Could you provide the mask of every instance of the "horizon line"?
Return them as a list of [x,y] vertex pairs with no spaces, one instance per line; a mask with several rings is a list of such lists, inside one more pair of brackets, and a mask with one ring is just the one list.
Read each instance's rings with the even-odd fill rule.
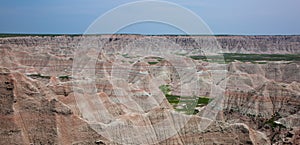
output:
[[0,33],[0,37],[25,36],[65,36],[63,35],[70,36],[85,36],[110,35],[131,35],[150,36],[300,36],[300,34],[173,34],[175,33],[167,34],[152,34],[126,33],[120,33],[110,34],[112,33],[92,34],[74,33],[21,33],[23,32],[19,33],[11,32],[13,33]]

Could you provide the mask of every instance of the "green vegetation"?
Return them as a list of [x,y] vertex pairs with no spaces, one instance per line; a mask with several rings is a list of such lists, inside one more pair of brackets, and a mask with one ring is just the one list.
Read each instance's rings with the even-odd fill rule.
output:
[[[196,107],[199,107],[207,105],[211,100],[211,99],[206,97],[188,96],[182,96],[172,95],[171,92],[170,85],[163,85],[159,87],[160,89],[165,95],[169,103],[173,105],[173,107],[177,109],[176,110],[176,111],[183,112],[186,114],[197,114],[198,112],[198,111],[193,109]],[[179,105],[183,105],[181,104],[185,104],[184,107],[180,108],[181,109],[176,108]]]
[[163,58],[159,57],[155,57],[156,60],[160,62],[160,61],[165,60]]
[[145,58],[146,60],[149,59],[151,60],[148,60],[148,64],[153,65],[158,63],[162,61],[163,60],[165,60],[163,58],[154,56],[150,56],[152,57],[147,57]]
[[72,77],[68,76],[59,76],[59,79],[70,79]]
[[142,57],[138,55],[134,56],[130,55],[127,53],[125,54],[121,54],[122,57],[127,58],[137,58]]
[[275,123],[275,120],[272,118],[270,119],[264,123],[267,124],[271,127],[273,128],[271,129],[277,128],[275,127],[283,128],[287,128],[281,124]]
[[148,64],[153,65],[159,63],[157,62],[148,62]]
[[166,94],[165,95],[167,99],[170,104],[177,105],[179,103],[180,97],[180,96]]
[[46,76],[42,75],[39,73],[37,74],[31,74],[26,76],[41,78],[50,79],[52,77],[50,76]]
[[300,61],[300,56],[297,54],[247,54],[229,53],[225,53],[224,56],[225,59],[231,61],[237,60],[245,62],[262,61]]
[[296,54],[250,54],[232,53],[222,53],[224,54],[207,56],[202,55],[196,56],[191,56],[189,57],[195,60],[201,60],[209,62],[224,63],[229,63],[235,61],[247,62],[263,64],[267,63],[263,61],[300,61],[300,55]]
[[130,58],[128,54],[123,54],[121,55],[125,58]]
[[160,88],[159,89],[165,94],[169,94],[171,92],[170,85],[162,85],[158,87]]
[[[49,79],[52,77],[50,76],[46,76],[39,73],[37,74],[32,74],[26,75],[30,77],[39,78]],[[72,77],[68,76],[60,76],[57,78],[62,79],[69,79]]]
[[150,56],[152,57],[145,57],[151,59],[155,59],[159,62],[163,60],[163,58],[154,56]]
[[198,102],[198,104],[202,104],[207,105],[211,100],[211,99],[204,97],[199,97]]
[[281,117],[277,111],[272,117],[273,118],[271,118],[264,123],[265,124],[269,125],[272,129],[273,129],[277,127],[282,128],[287,128],[281,124],[276,123],[275,121],[279,119],[280,117],[281,119]]
[[207,61],[207,60],[206,56],[202,55],[199,55],[195,56],[191,56],[189,57],[195,60],[202,60]]

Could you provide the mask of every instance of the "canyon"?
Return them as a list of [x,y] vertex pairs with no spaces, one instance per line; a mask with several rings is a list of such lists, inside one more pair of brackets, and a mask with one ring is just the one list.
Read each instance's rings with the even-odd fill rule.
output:
[[119,34],[117,35],[64,35],[42,36],[37,35],[4,37],[0,38],[0,115],[0,144],[172,144],[273,144],[300,144],[300,36],[190,36],[160,35],[156,36]]

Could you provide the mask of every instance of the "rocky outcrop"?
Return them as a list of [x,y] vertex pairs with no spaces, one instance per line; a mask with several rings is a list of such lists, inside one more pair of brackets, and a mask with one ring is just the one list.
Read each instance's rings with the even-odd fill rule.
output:
[[[76,103],[72,92],[67,95],[62,95],[56,92],[52,87],[48,87],[17,72],[12,72],[2,67],[0,79],[4,82],[1,88],[3,93],[1,97],[1,113],[2,117],[1,122],[1,143],[6,144],[93,144],[99,142],[110,144],[119,144],[110,139],[110,141],[95,133],[85,121],[81,119],[80,114],[76,110]],[[212,124],[206,129],[202,131],[195,130],[194,127],[199,125],[203,119],[200,117],[194,116],[180,131],[177,136],[172,137],[159,143],[160,144],[198,144],[227,143],[235,143],[254,144],[259,143],[264,144],[268,143],[268,140],[258,132],[251,129],[247,126],[243,124],[235,124],[231,125],[222,123],[216,123]],[[116,117],[121,115],[124,120],[128,117],[124,111],[130,111],[124,105],[123,109],[117,109],[118,107],[122,107],[116,104],[111,104],[106,95],[103,93],[99,95],[104,99],[105,106],[109,109],[111,114],[117,113]],[[155,110],[158,112],[148,114],[151,123],[159,122],[161,113],[160,110]],[[61,82],[52,80],[52,81],[49,85],[55,86],[65,84]],[[127,118],[132,121],[136,121],[132,118]]]
[[[40,54],[47,52],[47,53],[58,56],[72,56],[73,53],[82,39],[86,40],[88,36],[90,40],[95,43],[92,45],[98,45],[95,47],[103,47],[111,49],[119,50],[134,42],[141,41],[141,42],[146,41],[150,39],[154,39],[168,41],[173,43],[190,51],[193,49],[204,49],[212,47],[217,45],[215,39],[221,47],[223,52],[240,53],[245,53],[272,54],[276,53],[281,54],[299,54],[300,52],[299,45],[300,47],[300,36],[241,36],[154,36],[132,35],[116,35],[86,36],[66,36],[52,36],[36,37],[32,36],[24,37],[13,37],[1,38],[0,41],[1,46],[5,46],[7,45],[11,47],[15,50],[24,50],[28,52],[37,52]],[[102,42],[105,46],[99,43],[94,42],[96,41]]]
[[89,128],[88,124],[83,121],[72,112],[69,107],[52,97],[55,97],[55,93],[53,92],[44,85],[36,81],[30,79],[23,75],[16,72],[11,72],[7,69],[1,68],[1,73],[0,78],[2,83],[1,87],[1,110],[0,108],[1,116],[1,144],[73,144],[84,144],[93,143],[98,139],[103,139],[99,135]]

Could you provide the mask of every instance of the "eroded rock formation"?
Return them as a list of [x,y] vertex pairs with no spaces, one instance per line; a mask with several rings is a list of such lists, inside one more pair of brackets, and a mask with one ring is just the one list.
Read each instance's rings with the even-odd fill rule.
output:
[[[82,69],[84,65],[74,65],[74,53],[82,39],[89,36],[23,37],[0,38],[0,106],[0,144],[138,144],[286,144],[300,144],[300,128],[299,124],[300,100],[300,74],[299,61],[280,61],[261,63],[241,62],[237,61],[226,64],[219,64],[186,58],[180,61],[151,56],[146,58],[136,59],[140,56],[117,53],[121,48],[131,46],[132,42],[148,39],[171,41],[184,49],[184,53],[178,55],[200,52],[199,48],[209,49],[216,42],[212,36],[155,36],[123,35],[111,36],[103,35],[103,36],[88,38],[98,43],[91,43],[91,47],[107,49],[106,54],[98,53],[94,67]],[[218,36],[216,39],[224,52],[243,53],[274,53],[287,54],[300,53],[300,36]],[[159,89],[160,85],[170,84],[170,95],[178,95],[187,96],[191,95],[211,97],[212,103],[222,103],[217,105],[203,105],[197,108],[197,112],[193,115],[181,114],[185,117],[177,117],[181,113],[177,112]],[[83,114],[77,95],[82,95],[87,100],[95,96],[84,92],[93,90],[96,95],[96,99],[101,101],[101,106],[92,100],[84,107],[91,108],[91,115]],[[119,134],[125,131],[119,125],[125,124],[149,127],[151,132],[134,132],[135,128],[128,128],[129,134]],[[97,118],[97,109],[104,107],[111,116],[106,118]],[[114,134],[109,138],[107,134],[98,134],[108,126],[113,127]],[[210,118],[207,108],[215,110],[214,106],[221,108],[214,119]],[[223,90],[225,96],[219,100],[215,96],[213,89]],[[156,124],[171,116],[176,121],[160,126]],[[167,124],[174,127],[182,125],[175,134],[168,132]],[[94,76],[93,85],[81,83],[81,80],[88,80]],[[181,69],[195,69],[190,72],[180,73]],[[85,70],[75,75],[71,70]],[[221,88],[213,88],[214,83],[221,84]],[[190,86],[198,86],[196,90],[189,90]],[[226,76],[214,80],[213,76]],[[95,120],[88,118],[95,113]],[[142,46],[142,41],[135,44],[137,46]],[[143,137],[144,133],[148,133],[149,137]],[[189,120],[183,120],[188,116]],[[130,137],[136,135],[136,139]],[[175,62],[179,66],[174,66]]]

